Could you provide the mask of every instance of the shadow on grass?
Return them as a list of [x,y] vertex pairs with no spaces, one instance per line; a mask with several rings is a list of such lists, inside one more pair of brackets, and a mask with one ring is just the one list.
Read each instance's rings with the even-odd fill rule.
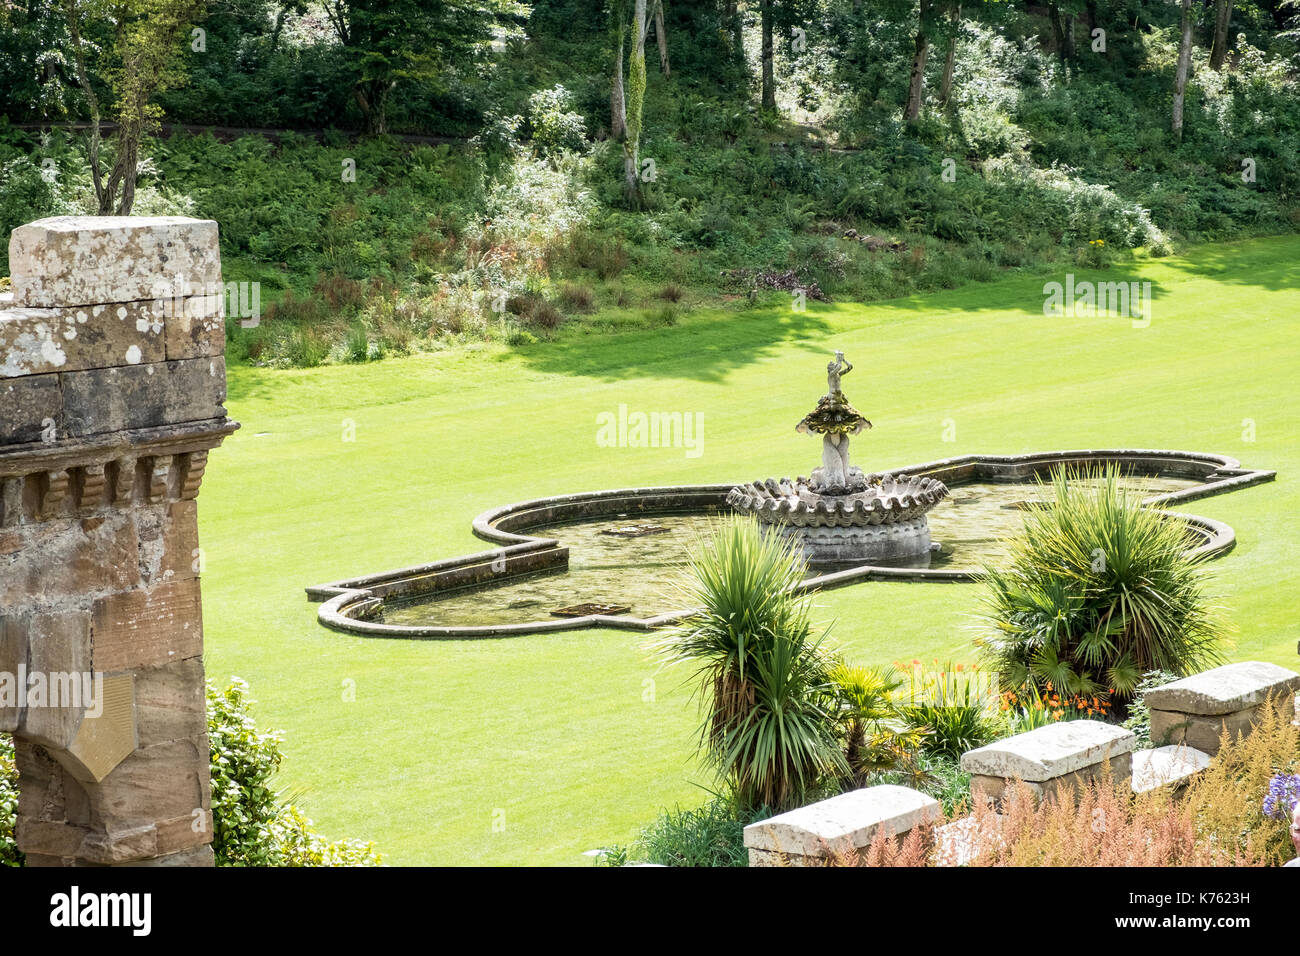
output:
[[1191,277],[1213,279],[1218,282],[1275,291],[1300,289],[1300,236],[1285,235],[1258,239],[1242,240],[1194,247],[1183,255],[1153,261]]
[[529,367],[542,373],[587,377],[609,382],[643,377],[672,378],[699,381],[720,381],[731,371],[790,348],[803,348],[819,355],[825,351],[823,341],[831,332],[830,316],[812,307],[802,313],[772,308],[727,314],[711,310],[694,314],[673,327],[626,332],[615,336],[574,333],[562,334],[557,340],[517,350],[513,356],[502,356],[503,362],[517,356]]

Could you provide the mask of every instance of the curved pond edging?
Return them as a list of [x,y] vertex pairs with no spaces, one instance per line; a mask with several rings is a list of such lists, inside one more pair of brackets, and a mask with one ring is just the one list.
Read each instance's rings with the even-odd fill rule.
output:
[[[566,571],[570,552],[558,539],[527,534],[528,529],[588,518],[679,513],[727,513],[726,495],[737,483],[616,489],[538,498],[490,509],[475,517],[471,528],[475,536],[499,546],[488,551],[307,587],[309,599],[322,602],[317,620],[327,628],[363,636],[405,639],[474,639],[603,627],[645,631],[675,623],[692,614],[688,609],[639,618],[626,615],[599,615],[477,626],[397,625],[375,620],[387,599],[404,600],[477,587],[487,592],[517,575],[538,571]],[[1221,555],[1236,545],[1234,529],[1221,522],[1160,507],[1229,492],[1276,478],[1276,472],[1242,468],[1236,459],[1219,454],[1145,449],[1105,449],[1046,452],[1010,456],[964,455],[897,469],[889,473],[934,477],[952,486],[974,481],[1026,482],[1062,466],[1115,463],[1135,472],[1201,480],[1204,484],[1147,498],[1143,503],[1184,524],[1202,539],[1189,553],[1205,559]],[[800,593],[837,588],[868,580],[972,581],[978,573],[971,570],[885,567],[865,565],[812,576],[797,586]]]

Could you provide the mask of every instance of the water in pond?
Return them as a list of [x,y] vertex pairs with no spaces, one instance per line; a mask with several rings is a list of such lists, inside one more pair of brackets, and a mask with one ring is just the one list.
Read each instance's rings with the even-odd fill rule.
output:
[[[684,563],[692,543],[718,519],[713,514],[608,517],[535,528],[528,533],[556,538],[570,549],[569,571],[541,572],[509,578],[509,583],[487,589],[468,589],[451,592],[436,600],[385,606],[383,620],[389,624],[460,626],[500,624],[553,619],[550,612],[573,605],[593,603],[627,606],[629,616],[644,617],[688,606],[681,590],[687,582]],[[974,569],[1005,556],[1004,540],[1019,530],[1023,516],[1016,504],[1041,498],[1043,491],[1032,483],[973,483],[954,486],[949,496],[928,514],[932,540],[942,548],[921,565],[933,568]],[[1184,478],[1122,478],[1121,483],[1156,495],[1201,484]],[[667,530],[635,536],[603,534],[633,523]]]

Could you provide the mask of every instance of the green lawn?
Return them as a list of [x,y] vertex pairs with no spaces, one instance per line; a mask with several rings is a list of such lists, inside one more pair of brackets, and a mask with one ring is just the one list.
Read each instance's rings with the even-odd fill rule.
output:
[[[842,348],[857,367],[844,386],[876,428],[855,444],[855,462],[871,470],[965,453],[1124,446],[1215,451],[1279,472],[1278,481],[1188,506],[1236,527],[1238,547],[1212,567],[1237,632],[1231,656],[1296,666],[1295,538],[1300,532],[1300,401],[1300,237],[1287,237],[1200,248],[1183,257],[1113,267],[1106,280],[1149,279],[1157,288],[1152,324],[1140,330],[1123,318],[1044,318],[1042,277],[1017,279],[901,301],[691,316],[673,328],[604,337],[578,334],[512,352],[490,347],[356,366],[297,371],[231,369],[229,410],[244,427],[212,455],[200,502],[209,677],[241,676],[251,683],[260,723],[287,731],[285,781],[306,790],[299,802],[328,836],[375,839],[392,864],[583,864],[582,850],[630,839],[665,804],[700,802],[707,782],[691,758],[696,713],[680,673],[657,673],[636,633],[602,631],[463,642],[408,642],[353,638],[319,628],[302,586],[481,549],[469,532],[470,519],[488,507],[530,497],[616,486],[713,482],[805,473],[819,461],[819,445],[792,429],[821,393],[830,349]],[[862,663],[937,657],[969,661],[974,584],[866,584],[822,596],[837,642]],[[632,410],[702,412],[703,455],[689,459],[682,448],[598,448],[595,416],[624,402]],[[348,680],[355,682],[355,702],[343,701]],[[355,441],[344,441],[345,422],[355,423]]]

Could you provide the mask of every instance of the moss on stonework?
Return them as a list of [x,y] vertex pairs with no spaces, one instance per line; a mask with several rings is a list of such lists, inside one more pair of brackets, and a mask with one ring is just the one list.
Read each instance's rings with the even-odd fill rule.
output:
[[825,395],[819,401],[816,408],[802,419],[796,430],[824,434],[854,434],[872,427],[871,423],[855,408],[847,400],[843,392],[838,390],[832,394]]

